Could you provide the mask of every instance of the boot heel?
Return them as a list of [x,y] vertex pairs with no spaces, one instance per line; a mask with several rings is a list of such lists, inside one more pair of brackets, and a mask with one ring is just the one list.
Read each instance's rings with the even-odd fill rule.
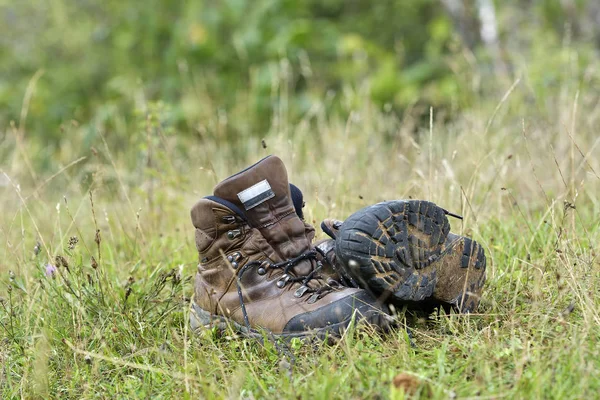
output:
[[474,312],[478,307],[486,277],[486,259],[483,247],[475,241],[469,238],[450,234],[448,239],[450,243],[445,251],[448,255],[448,262],[439,263],[438,272],[439,287],[434,292],[433,300],[448,305],[462,313]]

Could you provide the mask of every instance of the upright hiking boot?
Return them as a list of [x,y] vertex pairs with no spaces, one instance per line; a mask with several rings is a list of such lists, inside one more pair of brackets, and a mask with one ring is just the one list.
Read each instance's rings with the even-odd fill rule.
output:
[[389,317],[370,295],[364,290],[349,288],[338,288],[325,284],[316,273],[303,274],[293,271],[297,266],[314,257],[314,252],[306,252],[294,257],[282,259],[256,228],[251,227],[245,213],[234,204],[213,195],[199,201],[191,211],[192,221],[196,229],[196,244],[201,258],[195,283],[195,292],[191,324],[193,329],[215,326],[221,328],[232,327],[245,336],[262,336],[261,329],[278,337],[286,338],[315,336],[320,338],[338,336],[353,320],[369,322],[376,327],[386,328]]
[[437,305],[448,305],[463,313],[474,312],[478,306],[485,279],[486,260],[483,248],[471,239],[450,233],[450,225],[446,216],[448,212],[433,203],[419,200],[399,200],[380,203],[362,209],[350,216],[346,221],[326,220],[321,225],[323,230],[336,240],[333,252],[330,243],[320,246],[329,248],[326,258],[335,265],[350,286],[368,288],[377,296],[381,296],[396,304]]

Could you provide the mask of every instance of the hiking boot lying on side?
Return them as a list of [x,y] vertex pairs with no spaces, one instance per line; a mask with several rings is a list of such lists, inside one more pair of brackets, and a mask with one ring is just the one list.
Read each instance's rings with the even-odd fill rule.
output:
[[430,202],[417,200],[399,200],[380,203],[359,210],[343,222],[329,219],[321,224],[323,231],[335,239],[319,243],[316,247],[322,250],[329,261],[342,276],[342,281],[351,286],[365,288],[395,304],[410,304],[428,306],[448,305],[463,313],[473,312],[477,309],[485,280],[486,259],[483,248],[472,239],[451,233],[445,210]]
[[277,157],[269,157],[218,185],[214,195],[201,200],[192,209],[192,221],[196,229],[196,242],[200,257],[195,287],[195,296],[191,321],[193,329],[216,324],[222,326],[228,324],[248,336],[260,335],[260,328],[280,337],[339,336],[354,319],[369,323],[379,328],[386,328],[389,320],[385,307],[380,305],[367,291],[328,284],[320,275],[319,253],[312,247],[304,224],[297,215],[292,202],[285,168]]

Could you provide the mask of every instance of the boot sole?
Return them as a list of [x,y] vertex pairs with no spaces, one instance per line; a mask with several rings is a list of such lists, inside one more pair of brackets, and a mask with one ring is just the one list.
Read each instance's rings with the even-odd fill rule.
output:
[[207,329],[217,328],[220,332],[232,331],[241,336],[249,338],[261,339],[265,337],[265,333],[277,339],[290,340],[294,338],[304,339],[309,338],[316,338],[321,340],[334,339],[339,339],[354,320],[360,323],[366,322],[374,327],[390,325],[391,317],[381,312],[373,312],[365,316],[361,315],[357,317],[355,314],[349,315],[347,319],[336,324],[332,324],[321,329],[316,329],[300,332],[295,332],[274,334],[266,330],[262,331],[248,328],[226,317],[212,314],[193,303],[191,308],[190,317],[190,326],[193,332],[198,332]]
[[[446,253],[453,253],[461,260],[453,263],[448,263],[444,266],[451,269],[445,273],[446,276],[452,275],[452,279],[445,279],[449,284],[455,286],[448,291],[460,294],[453,299],[448,299],[441,295],[434,292],[432,304],[449,305],[463,313],[468,313],[473,312],[477,309],[486,277],[486,259],[484,250],[482,246],[474,240],[450,233],[447,242],[451,242],[447,247]],[[437,270],[438,276],[443,272]],[[455,267],[458,263],[459,267]]]
[[360,210],[343,222],[336,240],[336,254],[344,271],[359,283],[360,287],[367,288],[386,301],[403,303],[420,302],[432,296],[436,283],[436,271],[432,264],[441,257],[450,227],[445,211],[433,203],[419,200],[399,200],[380,203]]

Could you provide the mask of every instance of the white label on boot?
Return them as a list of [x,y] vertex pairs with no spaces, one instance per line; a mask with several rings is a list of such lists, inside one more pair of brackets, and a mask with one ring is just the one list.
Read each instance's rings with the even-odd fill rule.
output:
[[237,194],[238,197],[244,206],[245,210],[249,210],[274,197],[276,197],[270,185],[266,179],[250,187]]

